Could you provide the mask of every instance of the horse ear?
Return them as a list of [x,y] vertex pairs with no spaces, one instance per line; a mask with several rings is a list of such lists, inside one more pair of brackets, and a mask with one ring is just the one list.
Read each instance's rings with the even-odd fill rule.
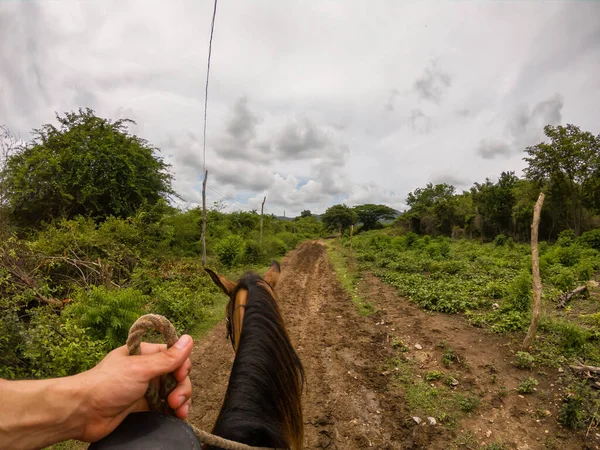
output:
[[280,276],[281,270],[279,263],[277,261],[273,261],[269,269],[266,274],[265,273],[264,280],[273,288],[275,288]]
[[208,273],[215,284],[221,288],[226,295],[230,296],[236,286],[236,284],[207,268],[203,269]]

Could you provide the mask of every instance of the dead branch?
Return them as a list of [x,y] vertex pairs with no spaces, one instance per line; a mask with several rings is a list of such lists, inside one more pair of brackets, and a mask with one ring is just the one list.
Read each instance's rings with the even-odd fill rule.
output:
[[85,269],[99,277],[100,280],[106,284],[109,283],[115,287],[120,288],[120,285],[111,280],[112,270],[107,264],[103,264],[99,258],[97,262],[84,260],[76,258],[72,258],[65,256],[59,256],[55,257],[46,257],[45,261],[51,260],[64,262],[77,269],[84,283],[89,287],[88,277],[82,269]]
[[570,365],[570,368],[576,371],[583,372],[588,372],[593,373],[600,374],[600,367],[591,366],[587,365],[579,364],[581,365]]
[[586,285],[582,285],[569,292],[564,293],[557,298],[558,303],[556,308],[565,308],[566,304],[575,296],[581,294],[586,296],[589,295],[588,289]]

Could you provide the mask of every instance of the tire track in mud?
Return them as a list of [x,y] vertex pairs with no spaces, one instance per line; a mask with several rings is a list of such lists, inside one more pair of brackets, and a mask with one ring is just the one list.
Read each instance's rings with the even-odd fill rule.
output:
[[[405,417],[395,406],[399,400],[391,398],[384,378],[379,374],[381,364],[394,354],[385,343],[387,335],[377,327],[374,319],[360,317],[350,298],[340,285],[328,260],[325,246],[319,242],[305,242],[283,259],[281,278],[276,289],[288,331],[305,368],[306,385],[303,397],[303,407],[305,427],[305,449],[362,449],[370,447],[384,449],[401,449],[398,432]],[[210,430],[215,421],[223,399],[233,358],[232,346],[225,338],[225,326],[221,323],[202,341],[197,344],[193,354],[193,371],[191,376],[194,389],[193,404],[189,420],[203,429]]]

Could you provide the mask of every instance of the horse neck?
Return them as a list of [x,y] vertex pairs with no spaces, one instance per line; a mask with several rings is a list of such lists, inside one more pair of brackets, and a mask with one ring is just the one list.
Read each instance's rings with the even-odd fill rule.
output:
[[253,296],[250,290],[248,298],[239,345],[233,365],[224,402],[213,431],[217,435],[250,445],[277,448],[302,448],[302,416],[300,399],[303,380],[303,370],[300,361],[292,347],[286,332],[274,299],[265,295]]

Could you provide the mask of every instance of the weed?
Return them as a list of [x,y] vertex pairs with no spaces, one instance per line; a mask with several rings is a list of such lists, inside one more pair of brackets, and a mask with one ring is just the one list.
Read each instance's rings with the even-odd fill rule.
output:
[[446,367],[450,367],[454,362],[458,361],[457,357],[454,353],[452,349],[448,347],[445,351],[442,357],[442,362]]
[[442,372],[438,371],[429,371],[425,376],[425,380],[428,381],[435,381],[441,379],[442,375],[443,376]]
[[460,396],[458,402],[458,406],[460,410],[466,413],[469,413],[474,411],[479,406],[480,402],[481,401],[477,398],[468,396]]
[[516,353],[516,358],[513,364],[520,369],[530,369],[534,366],[535,358],[531,354],[527,352],[520,351]]
[[537,387],[538,383],[538,381],[534,378],[530,377],[520,382],[518,389],[518,392],[522,394],[529,394],[533,392],[536,385]]

